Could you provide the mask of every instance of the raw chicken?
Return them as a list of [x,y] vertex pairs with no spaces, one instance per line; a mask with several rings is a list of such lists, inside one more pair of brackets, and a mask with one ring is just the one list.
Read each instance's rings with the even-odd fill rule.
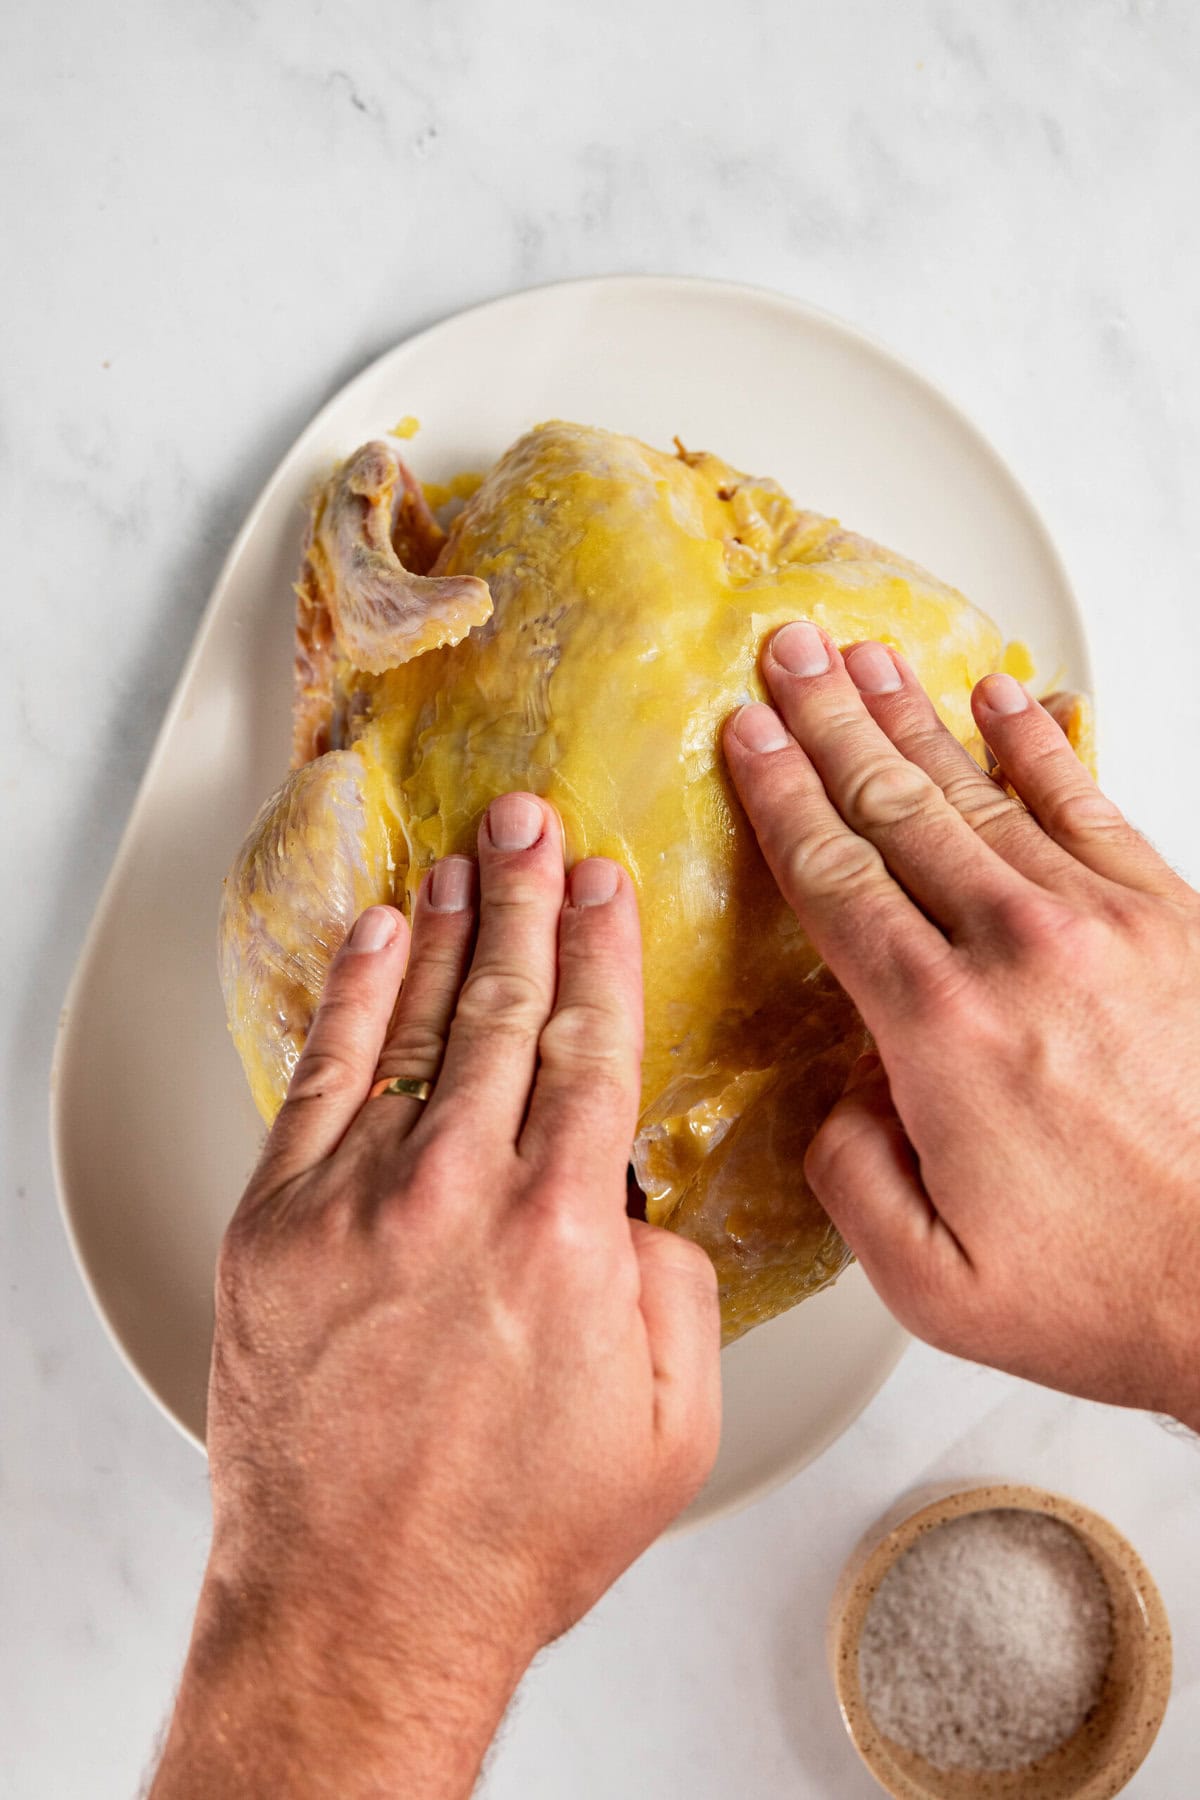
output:
[[755,664],[765,635],[787,619],[812,618],[842,644],[868,635],[896,645],[911,661],[950,729],[982,759],[968,704],[972,684],[1004,659],[999,630],[959,594],[904,560],[795,505],[773,481],[744,476],[711,454],[665,454],[609,431],[552,421],[527,433],[498,461],[444,538],[391,442],[360,449],[316,497],[299,591],[296,771],[259,815],[227,881],[221,920],[221,973],[232,1031],[262,1116],[273,1117],[299,1053],[329,960],[357,912],[374,900],[409,906],[423,873],[438,856],[472,851],[481,814],[495,794],[524,787],[547,797],[563,816],[568,860],[603,853],[629,868],[640,895],[645,958],[646,1034],[641,1117],[632,1160],[649,1217],[702,1243],[719,1271],[724,1336],[730,1340],[834,1280],[849,1254],[802,1178],[802,1154],[867,1039],[863,1025],[780,899],[734,796],[717,747],[721,724],[742,701],[763,695]]

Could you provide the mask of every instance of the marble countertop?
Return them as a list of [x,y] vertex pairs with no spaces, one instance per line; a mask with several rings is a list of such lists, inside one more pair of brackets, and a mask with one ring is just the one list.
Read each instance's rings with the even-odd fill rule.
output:
[[[1200,216],[1193,199],[1200,152],[1200,15],[1188,0],[1072,0],[1055,7],[848,0],[836,8],[767,0],[520,5],[189,0],[65,3],[50,30],[36,9],[8,7],[0,24],[6,260],[0,479],[6,510],[0,704],[17,741],[0,782],[6,872],[2,1031],[3,1484],[0,1488],[0,1793],[26,1800],[126,1800],[136,1791],[176,1681],[207,1536],[205,1468],[118,1365],[75,1275],[55,1207],[45,1125],[48,1060],[63,991],[201,608],[235,529],[266,475],[314,409],[370,357],[423,324],[485,296],[565,275],[636,270],[714,274],[779,287],[843,315],[908,354],[967,407],[1022,476],[1048,518],[1084,603],[1096,660],[1105,780],[1189,879],[1200,880],[1200,812],[1186,787],[1199,732]],[[1197,1790],[1191,1721],[1200,1702],[1200,1447],[1151,1420],[1065,1399],[916,1348],[859,1422],[817,1465],[747,1513],[652,1551],[585,1623],[532,1670],[489,1764],[487,1800],[734,1800],[749,1794],[863,1800],[876,1791],[845,1742],[822,1663],[823,1616],[834,1570],[856,1536],[898,1493],[929,1476],[998,1474],[1058,1486],[1110,1515],[1141,1547],[1162,1587],[1177,1633],[1177,1692],[1159,1743],[1129,1791],[1145,1800],[1190,1800]]]

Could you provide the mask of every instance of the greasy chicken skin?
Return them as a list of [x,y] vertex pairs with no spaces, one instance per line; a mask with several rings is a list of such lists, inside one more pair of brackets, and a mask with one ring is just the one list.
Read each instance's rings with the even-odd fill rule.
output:
[[482,812],[497,793],[525,787],[552,801],[563,819],[568,863],[593,854],[616,858],[631,872],[642,903],[646,1020],[642,1107],[632,1160],[649,1218],[699,1241],[717,1266],[727,1340],[834,1280],[849,1254],[802,1178],[803,1152],[866,1041],[864,1026],[779,897],[725,774],[718,747],[721,724],[745,700],[764,697],[756,666],[764,636],[788,619],[811,618],[842,644],[874,636],[906,654],[952,732],[981,756],[968,704],[974,681],[1004,663],[1001,635],[986,615],[917,567],[793,503],[773,481],[744,476],[710,454],[666,454],[611,432],[552,421],[525,434],[500,460],[443,534],[392,439],[364,445],[315,496],[298,592],[295,771],[257,818],[226,882],[220,929],[221,973],[231,1028],[262,1116],[274,1116],[303,1043],[329,960],[360,909],[383,900],[408,908],[425,869],[448,852],[472,852]]

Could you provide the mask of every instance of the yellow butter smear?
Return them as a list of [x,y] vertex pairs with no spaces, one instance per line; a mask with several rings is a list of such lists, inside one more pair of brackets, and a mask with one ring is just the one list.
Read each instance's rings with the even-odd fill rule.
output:
[[478,489],[485,478],[482,474],[474,472],[464,472],[443,483],[430,481],[422,483],[422,489],[426,500],[431,509],[436,510],[453,500],[467,501]]
[[[597,853],[617,858],[632,874],[641,907],[646,1022],[640,1121],[632,1158],[651,1218],[701,1242],[717,1267],[727,1339],[833,1280],[849,1253],[802,1179],[803,1154],[867,1038],[859,1019],[782,902],[731,787],[719,748],[723,724],[743,701],[765,697],[757,666],[764,637],[788,619],[813,619],[839,644],[876,637],[905,654],[951,732],[983,759],[970,709],[971,686],[991,669],[1033,669],[1023,646],[1007,646],[992,620],[921,569],[795,504],[774,482],[745,477],[715,456],[665,453],[618,434],[555,421],[525,434],[485,477],[425,488],[431,505],[465,498],[434,571],[487,580],[494,614],[459,644],[430,652],[376,677],[338,665],[362,808],[374,823],[359,835],[355,898],[392,898],[410,910],[423,872],[448,852],[473,853],[482,813],[496,794],[525,787],[549,799],[563,819],[568,862]],[[347,852],[313,826],[310,867]],[[254,1084],[268,1116],[282,1094],[282,1071]]]
[[1030,682],[1036,673],[1036,667],[1028,646],[1019,640],[1013,640],[1006,645],[999,666],[1000,671],[1011,675],[1020,682]]

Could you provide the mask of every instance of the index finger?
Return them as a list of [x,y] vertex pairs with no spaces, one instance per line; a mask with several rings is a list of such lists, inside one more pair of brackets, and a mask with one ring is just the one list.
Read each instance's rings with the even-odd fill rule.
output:
[[875,1032],[910,1007],[915,997],[947,977],[955,954],[947,940],[894,881],[876,847],[850,829],[830,801],[814,765],[770,706],[757,703],[743,707],[725,726],[724,747],[729,770],[765,858],[784,897],[817,950],[854,1001],[869,1027]]
[[278,1187],[331,1155],[366,1102],[405,966],[409,944],[408,924],[395,908],[375,905],[361,914],[330,966],[308,1036],[260,1159],[260,1170],[269,1170],[272,1183]]

